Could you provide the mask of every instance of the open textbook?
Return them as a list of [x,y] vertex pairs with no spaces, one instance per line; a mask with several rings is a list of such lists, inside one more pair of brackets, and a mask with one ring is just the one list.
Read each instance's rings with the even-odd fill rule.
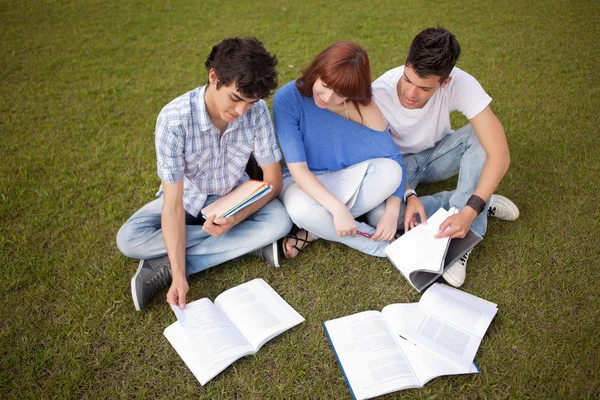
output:
[[442,284],[436,283],[427,290],[418,303],[388,305],[381,311],[367,311],[328,321],[324,325],[354,399],[366,399],[405,389],[422,387],[433,378],[444,375],[475,373],[480,372],[473,361],[482,339],[497,311],[496,304]]
[[255,180],[249,180],[244,182],[227,194],[205,207],[201,211],[202,215],[206,220],[211,215],[216,215],[216,218],[226,218],[236,213],[240,210],[258,200],[268,193],[272,191],[272,186],[267,182]]
[[207,297],[187,304],[183,310],[176,306],[171,306],[179,320],[165,329],[164,334],[199,382],[203,385],[241,357],[257,353],[263,344],[285,331],[304,321],[303,317],[298,313],[284,300],[262,279],[256,279],[222,292],[212,303]]
[[454,207],[448,210],[441,208],[427,219],[427,224],[421,224],[405,233],[385,248],[386,255],[395,266],[418,292],[422,292],[441,276],[446,268],[450,266],[482,240],[483,238],[470,230],[463,239],[437,238],[433,237],[438,233],[439,225],[448,217],[458,212]]

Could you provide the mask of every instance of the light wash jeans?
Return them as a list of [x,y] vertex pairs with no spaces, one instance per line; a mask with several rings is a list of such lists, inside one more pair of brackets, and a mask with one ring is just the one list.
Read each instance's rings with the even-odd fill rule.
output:
[[[479,142],[471,124],[468,124],[453,133],[447,135],[432,148],[416,153],[403,155],[407,176],[407,182],[413,190],[421,183],[432,183],[445,180],[458,173],[458,181],[457,188],[452,191],[446,191],[427,196],[418,196],[424,205],[426,216],[430,216],[441,207],[448,209],[455,206],[460,211],[475,190],[486,159],[486,154]],[[477,216],[471,226],[472,231],[483,236],[487,227],[487,204],[485,210]],[[382,204],[366,216],[370,224],[376,224],[382,216],[386,205]],[[404,227],[404,205],[401,211],[398,223],[399,229]]]
[[[385,257],[384,248],[391,243],[387,241],[374,241],[361,235],[341,237],[337,235],[331,213],[304,191],[289,176],[284,179],[284,187],[280,194],[280,198],[285,206],[293,222],[299,227],[308,231],[314,239],[322,238],[327,240],[341,243],[365,253],[380,257]],[[358,195],[354,204],[349,210],[354,217],[360,216],[372,210],[389,197],[396,191],[402,180],[402,169],[398,163],[390,159],[381,158],[364,161],[370,164],[360,187]],[[374,228],[362,222],[357,222],[358,230],[371,234],[375,232]],[[337,171],[326,172],[334,175]]]
[[[214,237],[205,232],[199,224],[199,220],[186,212],[186,264],[187,271],[190,275],[225,262],[263,247],[285,236],[292,229],[292,223],[282,203],[277,198],[272,201],[240,223],[219,237]],[[122,226],[117,235],[117,245],[119,249],[125,256],[141,259],[150,259],[167,255],[161,228],[161,214],[163,203],[163,197],[161,196],[140,209]],[[208,196],[205,206],[216,200],[221,196]]]

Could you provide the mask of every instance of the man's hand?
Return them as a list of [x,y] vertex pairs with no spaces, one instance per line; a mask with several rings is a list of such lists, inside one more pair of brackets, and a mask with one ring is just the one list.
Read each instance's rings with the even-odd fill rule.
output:
[[426,223],[427,219],[424,208],[423,204],[420,199],[416,196],[412,194],[407,200],[404,219],[404,231],[407,232],[411,229],[417,226],[419,223],[417,220],[417,215],[419,215],[422,223]]
[[233,216],[225,218],[216,218],[216,215],[210,215],[203,225],[203,230],[209,234],[214,237],[218,237],[233,227],[236,223],[235,219]]
[[180,307],[180,309],[184,309],[186,302],[186,295],[189,289],[189,286],[185,278],[181,279],[176,279],[174,278],[167,294],[167,302],[170,304],[175,305]]
[[333,213],[334,224],[336,232],[339,237],[352,236],[352,237],[356,236],[357,232],[357,227],[356,222],[354,218],[347,207],[343,203],[342,206],[337,209],[335,213]]
[[384,241],[390,241],[394,239],[397,230],[398,220],[398,212],[389,212],[388,212],[387,208],[377,225],[375,235],[374,233],[371,240]]
[[470,207],[464,207],[462,211],[449,217],[440,225],[438,233],[435,238],[451,237],[452,238],[464,238],[470,229],[472,223],[477,216],[477,212]]

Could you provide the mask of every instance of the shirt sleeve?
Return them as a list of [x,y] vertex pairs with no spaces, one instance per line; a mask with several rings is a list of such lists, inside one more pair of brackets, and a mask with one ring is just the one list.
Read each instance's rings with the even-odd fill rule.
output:
[[253,154],[257,162],[260,166],[268,165],[280,161],[282,157],[281,152],[279,148],[268,108],[265,102],[261,99],[253,108],[256,112],[256,117],[253,122],[255,129],[255,137]]
[[184,152],[185,137],[184,130],[178,125],[172,126],[159,115],[156,126],[155,133],[155,144],[157,159],[157,172],[160,179],[167,183],[174,183],[183,180],[185,167]]
[[300,128],[301,105],[299,102],[298,96],[294,96],[296,90],[293,81],[280,89],[275,95],[273,102],[273,111],[276,130],[286,163],[305,162],[307,161],[306,153]]
[[479,82],[471,75],[466,72],[461,70],[460,73],[453,77],[454,85],[452,92],[452,109],[461,112],[467,119],[471,120],[486,108],[491,103],[492,99],[485,91]]

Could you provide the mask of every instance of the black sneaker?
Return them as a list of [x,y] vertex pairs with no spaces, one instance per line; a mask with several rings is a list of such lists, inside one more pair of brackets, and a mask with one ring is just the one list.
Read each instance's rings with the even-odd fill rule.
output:
[[254,251],[250,253],[263,259],[273,267],[279,268],[284,257],[282,247],[282,242],[283,241],[279,240],[268,245],[260,249]]
[[171,268],[168,256],[161,257],[147,260],[140,260],[139,266],[136,273],[131,280],[131,286],[133,302],[137,311],[144,309],[148,304],[149,301],[156,293],[170,285],[172,281],[172,275]]

